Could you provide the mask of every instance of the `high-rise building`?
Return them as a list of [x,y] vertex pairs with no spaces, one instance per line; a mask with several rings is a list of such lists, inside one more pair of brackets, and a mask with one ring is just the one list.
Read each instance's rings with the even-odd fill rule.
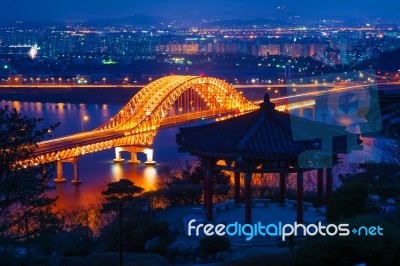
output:
[[278,44],[270,44],[266,45],[259,45],[258,48],[258,55],[261,56],[278,55],[279,57],[280,53],[280,45]]
[[155,46],[155,50],[156,54],[166,54],[172,55],[193,54],[198,54],[199,52],[199,45],[196,43],[186,43],[184,44],[180,43],[176,43],[174,44],[170,44],[162,45],[164,44],[159,44]]
[[199,52],[199,45],[197,43],[193,43],[191,44],[183,44],[182,46],[182,50],[183,54],[198,54]]
[[332,66],[341,64],[341,62],[340,51],[335,49],[328,48],[325,52],[325,63],[326,63]]
[[303,46],[302,44],[298,44],[294,43],[295,44],[284,44],[283,46],[283,50],[282,55],[289,57],[301,57],[303,54]]
[[316,60],[320,61],[324,61],[325,55],[326,45],[324,44],[317,43],[315,44],[309,44],[308,47],[308,56],[313,58]]

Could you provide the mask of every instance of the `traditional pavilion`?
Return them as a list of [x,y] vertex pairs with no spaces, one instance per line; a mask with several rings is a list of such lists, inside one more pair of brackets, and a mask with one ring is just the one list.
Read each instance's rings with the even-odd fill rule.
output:
[[[297,202],[296,206],[298,223],[303,223],[303,172],[318,169],[317,188],[317,206],[323,206],[323,185],[324,167],[326,171],[326,193],[328,202],[333,191],[332,165],[337,162],[337,154],[347,153],[351,149],[360,149],[360,143],[359,136],[345,131],[345,127],[321,123],[298,117],[274,109],[275,105],[271,102],[267,93],[260,109],[238,117],[215,123],[192,127],[180,128],[180,132],[177,136],[177,142],[181,150],[201,158],[206,164],[207,169],[204,181],[204,203],[206,211],[207,220],[213,220],[212,170],[218,170],[234,171],[234,186],[235,202],[240,203],[240,173],[244,173],[245,223],[251,223],[251,181],[253,173],[279,173],[280,194],[279,199],[282,204],[285,200],[285,189],[286,179],[289,173],[297,173]],[[226,163],[216,163],[222,161]]]

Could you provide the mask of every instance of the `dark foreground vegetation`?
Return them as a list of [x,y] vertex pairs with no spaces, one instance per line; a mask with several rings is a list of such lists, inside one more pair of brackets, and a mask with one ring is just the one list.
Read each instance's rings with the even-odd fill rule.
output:
[[[42,120],[25,118],[13,110],[0,109],[0,265],[116,265],[119,259],[118,252],[122,250],[124,265],[154,265],[206,263],[221,262],[225,265],[268,265],[353,265],[359,263],[370,265],[396,265],[400,259],[400,174],[400,167],[395,164],[361,164],[355,174],[341,176],[341,186],[335,191],[326,211],[326,222],[338,224],[347,222],[351,228],[363,226],[379,226],[383,228],[383,236],[373,236],[357,235],[324,237],[319,235],[302,239],[295,239],[294,246],[287,243],[277,243],[274,254],[261,254],[254,256],[234,257],[238,248],[232,246],[229,237],[186,238],[179,225],[171,226],[167,217],[157,214],[169,208],[202,206],[204,168],[201,162],[194,166],[188,165],[177,172],[168,167],[159,172],[159,182],[157,191],[145,192],[131,181],[124,179],[108,184],[103,193],[103,202],[73,210],[63,211],[55,208],[56,199],[47,196],[50,189],[49,180],[52,175],[52,165],[39,165],[25,168],[20,163],[35,151],[37,142],[46,138],[57,126],[38,128]],[[232,187],[229,174],[215,171],[213,178],[214,202],[226,201],[232,197]],[[261,176],[254,179],[255,184],[253,192],[253,198],[270,198],[274,203],[278,198],[277,184],[265,182]],[[295,198],[294,187],[288,182],[288,198]],[[311,201],[316,196],[311,191],[305,195],[306,201]],[[305,186],[312,183],[312,176],[305,176]]]

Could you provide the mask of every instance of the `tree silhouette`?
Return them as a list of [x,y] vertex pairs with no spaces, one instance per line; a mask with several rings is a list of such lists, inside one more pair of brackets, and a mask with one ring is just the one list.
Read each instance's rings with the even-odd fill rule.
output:
[[37,148],[37,143],[45,138],[58,125],[53,125],[46,128],[38,129],[38,125],[42,122],[42,119],[30,118],[24,117],[14,109],[0,108],[0,246],[5,245],[19,244],[25,242],[29,252],[30,242],[48,239],[47,234],[59,229],[59,219],[53,209],[54,205],[56,199],[48,197],[46,194],[50,189],[48,182],[52,173],[52,165],[46,164],[38,165],[30,167],[22,167],[18,162],[31,157]]
[[126,202],[134,199],[135,195],[139,194],[145,190],[139,186],[137,186],[131,181],[127,179],[121,179],[121,180],[107,184],[107,188],[101,193],[104,195],[106,201],[103,205],[103,212],[108,212],[117,209],[118,203],[122,202]]
[[118,229],[119,234],[118,238],[119,248],[119,265],[122,266],[123,264],[122,238],[122,229],[123,203],[134,199],[136,194],[139,194],[145,190],[140,187],[135,185],[132,181],[125,179],[121,179],[121,180],[107,184],[107,189],[102,192],[105,197],[106,202],[103,205],[103,212],[107,212],[114,211],[118,210]]

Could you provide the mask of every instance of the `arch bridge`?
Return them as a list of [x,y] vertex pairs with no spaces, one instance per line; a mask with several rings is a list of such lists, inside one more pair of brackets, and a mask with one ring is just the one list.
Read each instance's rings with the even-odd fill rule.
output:
[[19,163],[20,166],[27,167],[50,162],[57,162],[57,176],[56,181],[61,182],[66,181],[62,176],[62,162],[69,162],[74,164],[74,174],[73,183],[80,183],[77,168],[78,158],[82,155],[116,147],[116,161],[121,161],[120,151],[127,151],[131,153],[131,158],[130,162],[137,163],[136,152],[143,152],[147,154],[147,164],[154,164],[152,157],[153,152],[151,148],[155,137],[160,128],[215,117],[228,117],[244,114],[260,107],[246,99],[229,84],[222,80],[210,77],[190,76],[166,76],[155,81],[146,86],[133,96],[129,101],[117,114],[104,124],[93,130],[40,142],[38,148],[33,157]]

